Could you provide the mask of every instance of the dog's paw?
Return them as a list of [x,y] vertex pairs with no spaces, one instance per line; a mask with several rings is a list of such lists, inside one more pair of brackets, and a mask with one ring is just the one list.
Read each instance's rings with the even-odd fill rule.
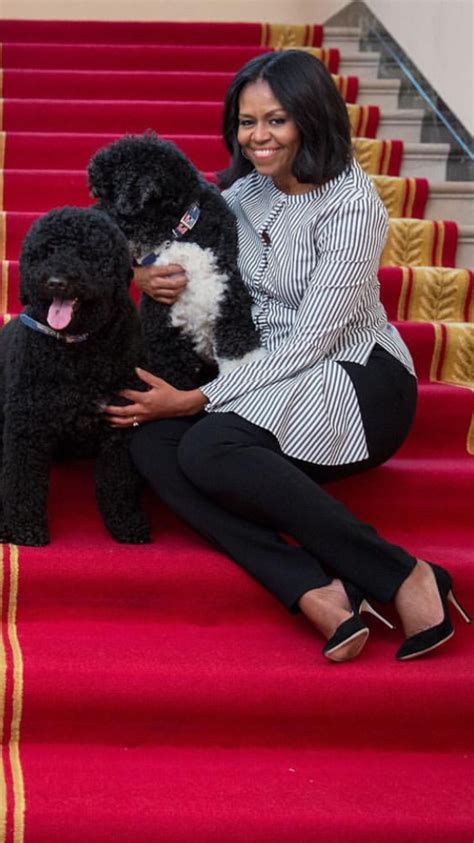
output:
[[137,514],[125,521],[122,521],[119,526],[108,524],[106,525],[113,538],[120,543],[139,544],[149,543],[151,540],[149,525],[142,514]]
[[1,540],[15,545],[32,546],[38,547],[49,544],[49,535],[47,530],[30,524],[23,526],[15,526],[11,528],[6,528],[1,534]]

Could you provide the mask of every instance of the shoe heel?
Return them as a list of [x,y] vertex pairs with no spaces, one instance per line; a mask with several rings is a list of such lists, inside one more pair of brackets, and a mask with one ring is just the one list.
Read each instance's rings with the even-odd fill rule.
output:
[[377,618],[380,622],[389,628],[389,629],[394,630],[398,627],[390,621],[390,620],[380,613],[374,609],[374,607],[365,599],[363,599],[360,605],[359,610],[360,613],[365,612],[370,614]]
[[472,620],[471,616],[467,613],[456,598],[452,589],[448,593],[448,599],[455,607],[464,620],[467,624],[471,624]]

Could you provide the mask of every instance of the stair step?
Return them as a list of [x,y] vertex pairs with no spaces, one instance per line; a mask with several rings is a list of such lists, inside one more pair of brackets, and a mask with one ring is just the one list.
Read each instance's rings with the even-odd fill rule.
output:
[[351,49],[355,51],[358,49],[361,36],[361,31],[359,27],[347,27],[342,26],[338,27],[324,26],[323,35],[323,47],[334,47],[342,50]]
[[456,255],[457,266],[474,267],[474,225],[465,225],[459,226],[459,234],[458,245]]
[[377,137],[381,139],[400,139],[407,143],[420,143],[421,131],[424,114],[423,109],[387,109],[382,112],[377,133]]
[[450,150],[449,144],[426,143],[413,143],[407,142],[404,145],[400,176],[426,178],[431,181],[443,181],[446,177],[448,157]]
[[[107,734],[107,742],[120,745],[125,734],[128,745],[161,746],[172,733],[175,747],[199,743],[209,747],[231,743],[229,724],[239,722],[242,731],[236,742],[240,748],[280,744],[306,750],[350,746],[354,749],[382,745],[388,750],[431,750],[433,731],[438,735],[437,750],[473,750],[474,716],[472,701],[474,678],[464,666],[470,628],[454,619],[456,634],[442,658],[406,666],[402,676],[394,655],[403,638],[402,630],[393,632],[367,616],[371,638],[364,652],[364,667],[357,663],[329,678],[328,667],[320,652],[324,642],[305,619],[272,607],[227,619],[211,603],[194,609],[194,596],[187,600],[185,571],[176,559],[176,578],[182,582],[182,600],[164,598],[154,601],[133,600],[134,589],[110,605],[28,607],[21,613],[31,646],[28,680],[29,720],[23,741],[41,742],[46,723],[54,723],[54,742],[89,741],[92,721],[97,734]],[[474,596],[474,577],[470,577],[470,589],[463,577],[463,602]],[[445,691],[450,688],[450,717],[447,721]],[[351,704],[348,710],[345,692],[350,681]],[[139,695],[135,683],[123,678],[140,676]],[[431,713],[426,729],[426,709]],[[387,703],[387,684],[392,689]],[[338,721],[337,734],[331,727]]]
[[[3,71],[3,98],[8,99],[32,99],[38,96],[43,99],[129,99],[151,100],[158,92],[161,99],[200,100],[204,90],[208,100],[223,99],[233,77],[233,72],[207,71],[128,71],[46,70],[8,69]],[[400,81],[380,79],[361,82],[356,100],[359,104],[376,105],[382,108],[397,109]],[[352,102],[354,94],[350,94],[348,100]]]
[[[201,134],[219,134],[223,106],[221,101],[192,101],[170,102],[159,100],[130,101],[126,100],[58,100],[17,98],[3,101],[3,130],[8,132],[39,131],[62,132],[66,126],[71,132],[78,131],[118,134],[126,132],[140,132],[151,127],[162,134],[185,134],[191,122],[197,124]],[[385,110],[381,115],[377,137],[386,139],[397,138],[406,141],[419,141],[423,114],[422,110]],[[349,111],[354,113],[355,126],[359,121],[360,108],[367,110],[367,106],[348,105]],[[375,109],[375,113],[366,124],[371,127],[373,118],[378,115]],[[369,136],[376,126],[362,134]]]
[[445,182],[430,183],[428,198],[425,211],[425,218],[434,219],[453,219],[459,224],[473,225],[474,221],[474,182]]
[[[3,132],[63,132],[66,126],[70,132],[91,132],[116,134],[141,132],[151,127],[161,134],[185,134],[191,125],[198,127],[201,134],[218,134],[221,128],[223,104],[221,99],[200,101],[194,100],[173,101],[152,99],[148,100],[84,100],[38,99],[15,98],[3,100]],[[365,126],[364,136],[374,136],[379,118],[379,110],[374,107],[347,104],[347,109],[356,134],[359,125]]]
[[[21,241],[34,220],[39,216],[39,212],[11,211],[0,212],[0,260],[17,260]],[[458,228],[458,234],[456,256],[456,266],[463,267],[474,267],[474,226],[463,225]],[[423,223],[423,221],[409,220],[408,223]],[[430,265],[426,260],[422,264],[419,262],[415,265]],[[392,261],[390,265],[400,265]],[[402,261],[402,265],[406,265],[406,261]]]
[[[44,744],[22,744],[21,756],[27,782],[34,783],[28,792],[28,827],[34,830],[34,843],[130,843],[133,839],[141,842],[196,843],[313,843],[316,839],[329,843],[365,843],[369,840],[399,843],[428,840],[434,843],[469,841],[472,837],[471,787],[472,759],[467,752],[389,752],[381,748],[357,752],[322,750],[297,751],[287,747],[239,749],[238,742],[241,730],[237,721],[233,722],[226,746],[210,748],[161,746],[157,749],[129,744],[125,733],[120,746],[53,744],[46,755]],[[433,809],[433,799],[444,809],[443,820]],[[426,725],[431,721],[427,707]]]
[[360,80],[376,79],[378,75],[379,64],[380,60],[380,54],[371,52],[357,52],[348,51],[340,56],[339,68],[338,72],[342,75],[353,75],[358,76]]
[[[0,41],[5,42],[26,42],[91,44],[95,46],[99,44],[132,44],[140,46],[151,44],[158,46],[178,44],[188,46],[197,45],[212,46],[218,44],[232,44],[256,46],[269,43],[272,28],[282,29],[281,24],[242,21],[162,20],[149,20],[146,15],[140,15],[141,20],[134,19],[135,8],[128,20],[109,20],[106,15],[102,18],[76,20],[72,19],[62,20],[49,19],[24,20],[6,19],[0,20]],[[321,25],[311,24],[299,26],[299,33],[307,43],[317,44],[322,42],[323,32]]]
[[400,80],[396,79],[359,79],[359,89],[356,103],[364,105],[377,105],[383,110],[392,111],[398,109],[398,104],[400,88]]
[[[266,47],[251,46],[219,45],[206,46],[195,44],[186,45],[120,44],[4,43],[2,51],[2,64],[5,69],[32,69],[134,71],[177,71],[199,69],[203,71],[226,72],[235,72],[249,60],[255,56],[268,51]],[[327,50],[322,53],[328,66],[333,72],[338,73],[339,54],[338,50]]]
[[[45,170],[58,169],[58,161],[61,160],[61,169],[74,170],[85,168],[91,155],[99,148],[107,145],[117,138],[117,134],[21,132],[9,132],[4,133],[5,144],[4,167],[11,170]],[[404,177],[423,177],[433,181],[444,181],[449,150],[449,144],[408,143],[404,145],[400,175]],[[228,159],[228,154],[220,135],[162,135],[175,142],[193,161],[199,169],[207,171],[224,168]]]

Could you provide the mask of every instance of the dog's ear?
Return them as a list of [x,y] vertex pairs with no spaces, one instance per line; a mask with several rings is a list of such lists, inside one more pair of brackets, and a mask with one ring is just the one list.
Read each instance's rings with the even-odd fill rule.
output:
[[19,294],[20,303],[24,306],[29,304],[29,296],[27,290],[27,285],[24,277],[20,277]]

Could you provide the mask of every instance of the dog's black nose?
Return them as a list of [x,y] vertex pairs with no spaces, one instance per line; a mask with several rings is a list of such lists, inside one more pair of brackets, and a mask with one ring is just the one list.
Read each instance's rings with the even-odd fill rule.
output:
[[67,281],[63,279],[52,276],[48,278],[46,282],[46,286],[50,291],[59,293],[64,292],[67,288]]

